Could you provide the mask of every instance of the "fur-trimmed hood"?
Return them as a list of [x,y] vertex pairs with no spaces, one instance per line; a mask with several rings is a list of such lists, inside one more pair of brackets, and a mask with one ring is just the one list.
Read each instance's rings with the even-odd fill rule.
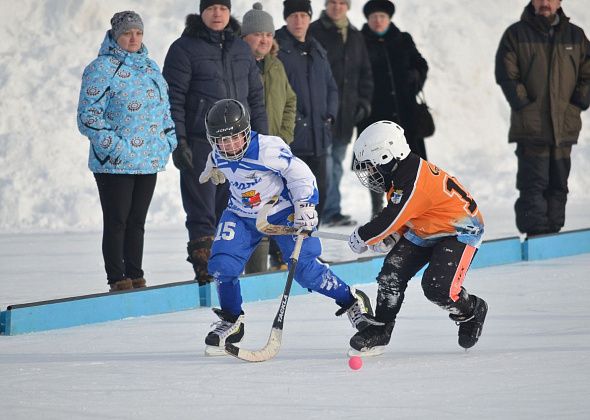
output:
[[[206,37],[215,32],[211,30],[204,24],[200,15],[196,14],[190,14],[186,16],[185,24],[185,28],[182,34],[183,36],[198,37],[196,38]],[[228,24],[224,30],[225,33],[229,32],[233,34],[238,38],[241,31],[241,26],[237,19],[230,15],[230,20]]]

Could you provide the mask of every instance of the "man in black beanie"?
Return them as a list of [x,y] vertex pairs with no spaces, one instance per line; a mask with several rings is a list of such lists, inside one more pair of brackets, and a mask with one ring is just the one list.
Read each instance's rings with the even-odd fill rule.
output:
[[290,146],[294,154],[305,162],[315,175],[319,192],[319,204],[316,208],[321,222],[323,210],[331,178],[330,159],[332,140],[331,132],[338,110],[338,89],[332,74],[326,51],[319,42],[308,34],[312,13],[310,0],[285,0],[283,4],[286,25],[276,32],[276,38],[280,46],[278,57],[283,62],[290,83],[297,96],[297,109],[293,142]]
[[164,63],[163,74],[168,83],[172,117],[175,122],[178,146],[173,155],[173,162],[180,171],[180,186],[189,239],[187,246],[188,261],[192,263],[196,279],[201,285],[210,281],[207,265],[211,247],[220,215],[227,205],[229,194],[228,182],[216,186],[210,182],[198,183],[199,174],[204,170],[211,148],[206,136],[205,116],[210,107],[218,100],[230,98],[240,101],[250,112],[252,129],[263,134],[268,133],[268,125],[264,102],[264,93],[260,74],[249,46],[238,35],[240,27],[236,19],[230,16],[231,1],[227,0],[201,0],[199,8],[201,15],[192,14],[187,16],[185,29],[180,38],[171,45]]
[[202,14],[204,10],[214,5],[219,5],[224,6],[229,10],[231,11],[231,1],[229,0],[201,0],[200,3],[199,10],[201,14]]

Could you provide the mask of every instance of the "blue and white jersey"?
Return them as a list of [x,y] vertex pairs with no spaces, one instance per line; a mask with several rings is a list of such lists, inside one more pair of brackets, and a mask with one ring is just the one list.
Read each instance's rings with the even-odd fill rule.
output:
[[262,205],[277,194],[280,198],[269,214],[271,215],[290,207],[296,201],[309,202],[317,205],[319,196],[314,175],[306,164],[301,160],[293,155],[288,145],[279,137],[259,134],[251,131],[252,139],[244,156],[239,160],[227,160],[215,151],[212,156],[218,169],[222,171],[230,185],[230,197],[227,209],[241,217],[256,218],[258,212]]

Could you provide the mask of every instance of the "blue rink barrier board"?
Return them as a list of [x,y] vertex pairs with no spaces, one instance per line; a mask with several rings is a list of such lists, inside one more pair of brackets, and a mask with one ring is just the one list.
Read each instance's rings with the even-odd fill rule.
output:
[[[97,294],[8,306],[6,310],[0,312],[0,335],[15,335],[83,325],[135,317],[160,314],[219,305],[214,285],[199,286],[194,280],[149,287],[144,289],[110,293]],[[479,268],[525,261],[531,261],[575,255],[590,252],[590,229],[586,229],[536,237],[521,242],[518,237],[484,241],[473,262],[472,268]],[[287,271],[242,276],[241,287],[244,302],[273,299],[277,298],[282,294],[287,276]],[[383,263],[383,257],[369,257],[347,262],[331,264],[332,271],[349,284],[373,283]],[[294,282],[291,295],[302,295],[310,292]]]

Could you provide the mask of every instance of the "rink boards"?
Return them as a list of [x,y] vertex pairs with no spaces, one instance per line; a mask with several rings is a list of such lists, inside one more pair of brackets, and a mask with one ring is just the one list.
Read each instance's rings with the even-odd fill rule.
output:
[[[218,305],[217,295],[212,285],[199,286],[194,280],[149,287],[143,289],[112,293],[97,294],[8,306],[5,310],[0,312],[0,335],[14,335],[70,327],[135,317],[153,315]],[[531,261],[575,255],[590,252],[590,229],[586,229],[536,237],[523,242],[516,237],[483,242],[471,268],[479,268],[525,261]],[[241,277],[241,288],[244,302],[249,302],[276,298],[281,295],[287,276],[287,272],[274,272],[255,275],[249,275]],[[348,262],[331,264],[332,270],[349,284],[359,284],[373,282],[382,265],[383,257],[370,257]],[[291,295],[302,295],[310,292],[294,282]]]

